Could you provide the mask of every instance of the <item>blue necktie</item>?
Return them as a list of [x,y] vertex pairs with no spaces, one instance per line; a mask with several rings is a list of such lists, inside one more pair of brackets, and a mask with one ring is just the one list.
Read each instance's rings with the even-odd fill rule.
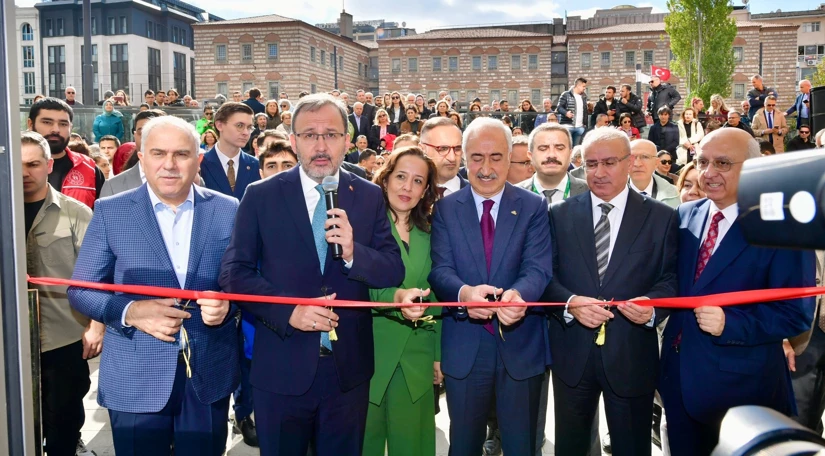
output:
[[[768,124],[768,128],[771,129],[773,128],[773,117],[772,113],[766,112]],[[769,134],[769,141],[772,145],[773,143],[773,134]]]
[[[328,251],[329,245],[325,238],[325,223],[327,219],[326,208],[324,200],[324,192],[322,187],[319,183],[315,188],[320,194],[320,198],[314,212],[312,222],[312,226],[315,244],[322,274],[324,273],[326,256]],[[329,333],[321,331],[321,345],[331,351],[332,347],[329,338]]]

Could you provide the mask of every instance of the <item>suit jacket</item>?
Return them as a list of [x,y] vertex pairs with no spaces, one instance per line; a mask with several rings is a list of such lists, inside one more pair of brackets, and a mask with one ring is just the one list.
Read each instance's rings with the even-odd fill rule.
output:
[[[552,255],[546,201],[543,197],[508,184],[504,188],[497,217],[490,273],[487,269],[478,214],[470,185],[438,201],[434,213],[431,238],[431,246],[433,267],[428,279],[439,301],[455,301],[462,286],[488,284],[498,288],[518,290],[525,301],[532,302],[539,298],[551,279]],[[544,373],[550,361],[547,343],[547,323],[544,311],[539,308],[529,308],[524,319],[512,327],[501,327],[504,340],[498,336],[499,322],[493,319],[496,344],[507,371],[515,380],[523,380]],[[466,378],[471,371],[478,351],[481,337],[487,337],[484,322],[471,319],[464,313],[451,308],[443,314],[442,335],[442,371],[453,378]]]
[[[797,336],[788,339],[793,348],[796,355],[801,355],[807,347],[810,341],[813,332],[818,326],[818,322],[816,321],[816,317],[820,312],[823,296],[821,295],[816,297],[816,306],[814,314],[814,318],[811,323],[810,328],[805,332]],[[816,251],[816,286],[821,286],[822,282],[825,277],[825,251]]]
[[253,110],[254,114],[265,113],[265,105],[253,98],[246,99],[242,103],[248,106]]
[[[375,371],[370,384],[370,402],[378,406],[382,403],[388,386],[398,366],[402,369],[403,374],[412,402],[416,401],[432,388],[433,373],[432,368],[434,361],[440,361],[441,337],[441,307],[435,306],[428,308],[425,314],[435,317],[432,323],[420,322],[416,324],[404,318],[398,307],[373,307],[373,327],[375,342]],[[430,253],[430,234],[413,227],[409,234],[409,254],[404,247],[394,224],[391,222],[393,236],[399,247],[406,272],[401,288],[407,289],[414,288],[426,289],[430,288],[427,280],[432,264]],[[372,302],[394,302],[394,296],[399,287],[369,290]],[[432,292],[428,301],[435,302]]]
[[[789,130],[784,112],[774,109],[773,125],[781,128],[781,135],[777,134],[773,134],[773,145],[777,153],[784,152],[784,140]],[[751,127],[753,131],[754,136],[768,142],[771,135],[767,132],[768,126],[767,116],[764,108],[757,111],[752,121]]]
[[368,125],[373,125],[377,109],[375,105],[364,103],[363,106],[362,116],[368,120]]
[[[568,177],[570,184],[570,191],[568,197],[572,197],[589,191],[589,188],[585,180],[575,177],[568,171]],[[534,191],[533,182],[533,177],[516,184],[516,186],[532,192]]]
[[[79,254],[72,279],[102,283],[157,286],[200,291],[221,291],[218,281],[220,262],[233,228],[238,201],[196,185],[190,253],[186,283],[179,284],[158,225],[146,185],[139,188],[97,201],[94,214]],[[171,394],[178,362],[180,332],[175,335],[176,342],[164,342],[134,328],[123,326],[121,319],[125,308],[130,302],[153,297],[69,287],[68,295],[73,308],[106,326],[100,372],[98,401],[101,406],[114,410],[133,413],[154,413],[164,408]],[[199,400],[206,405],[225,398],[235,390],[239,382],[238,309],[233,306],[224,323],[216,327],[205,326],[198,306],[192,303],[188,311],[193,317],[184,321],[183,326],[188,333],[192,352],[192,383]]]
[[789,116],[795,112],[797,113],[797,120],[796,124],[798,130],[801,126],[810,124],[811,109],[810,108],[810,94],[808,94],[809,107],[808,108],[808,117],[803,117],[801,116],[805,94],[801,93],[796,97],[793,105],[785,112],[785,117]]
[[140,187],[143,183],[140,174],[139,164],[137,164],[126,171],[119,174],[105,181],[101,190],[100,197],[101,198],[114,195]]
[[356,138],[361,135],[368,136],[369,132],[372,122],[368,118],[362,110],[362,114],[360,118],[360,128],[358,128],[358,124],[354,114],[349,114],[348,118],[350,123],[352,126],[355,133],[351,139],[351,142],[355,143]]
[[[379,149],[381,137],[380,134],[380,125],[371,125],[368,136],[368,146],[372,149],[377,151]],[[387,127],[386,134],[398,135],[398,128],[396,124],[390,123]]]
[[234,193],[231,189],[226,173],[214,147],[210,151],[206,152],[200,167],[204,185],[208,188],[240,200],[243,196],[248,185],[259,180],[260,180],[259,163],[258,159],[244,152],[239,153],[235,159],[236,183]]
[[[553,204],[550,211],[554,279],[547,288],[543,300],[550,302],[567,302],[572,295],[596,297],[607,300],[625,300],[647,295],[651,299],[676,296],[678,289],[676,270],[678,230],[677,216],[672,208],[630,190],[623,218],[603,281],[599,282],[593,225],[592,197],[590,192]],[[612,390],[621,397],[632,397],[652,393],[656,386],[656,375],[659,358],[658,338],[655,326],[667,316],[667,310],[655,309],[655,321],[652,327],[635,324],[614,308],[615,318],[607,325],[605,345],[601,348],[605,374]],[[581,379],[598,330],[585,327],[576,320],[566,323],[562,307],[554,307],[550,312],[551,317],[549,331],[554,373],[570,387],[577,385]]]
[[[405,271],[398,246],[393,238],[381,190],[376,186],[343,170],[339,174],[339,207],[346,211],[353,229],[355,247],[352,267],[348,269],[328,253],[322,275],[300,179],[299,166],[288,171],[250,185],[238,211],[238,219],[246,222],[237,225],[224,257],[220,282],[224,289],[236,293],[314,298],[337,292],[337,299],[369,301],[369,288],[387,288],[401,284]],[[253,386],[278,394],[297,396],[308,391],[314,380],[319,358],[320,332],[295,330],[288,322],[296,306],[241,303],[240,307],[256,316],[253,362],[250,378]],[[339,317],[338,340],[331,343],[341,389],[347,391],[372,378],[374,368],[373,336],[371,310],[367,308],[335,308]],[[284,243],[284,235],[292,241]]]
[[583,165],[578,167],[577,167],[570,171],[569,170],[569,175],[576,178],[587,181],[586,180],[586,170],[584,166]]
[[[718,423],[730,407],[742,405],[758,405],[772,408],[787,415],[796,414],[796,408],[789,372],[782,346],[783,339],[806,332],[813,318],[814,298],[806,298],[728,307],[724,307],[725,323],[723,333],[717,338],[701,331],[692,310],[673,310],[664,332],[662,356],[663,371],[667,370],[668,363],[679,363],[683,401],[687,412],[692,418],[705,423]],[[678,209],[680,227],[678,271],[679,277],[679,295],[687,297],[746,290],[814,286],[815,261],[814,252],[755,247],[745,241],[739,221],[733,224],[710,259],[698,281],[693,282],[704,228],[710,208],[710,200],[703,200],[682,204]],[[674,340],[681,333],[680,356],[672,356]]]
[[341,168],[344,170],[356,175],[362,179],[367,180],[366,171],[362,168],[356,164],[355,164],[346,161],[342,163]]

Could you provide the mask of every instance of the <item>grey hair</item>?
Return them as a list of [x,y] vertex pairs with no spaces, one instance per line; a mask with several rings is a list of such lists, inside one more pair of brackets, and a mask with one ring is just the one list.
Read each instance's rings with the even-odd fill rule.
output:
[[363,103],[357,101],[353,104],[353,108],[361,106],[362,107],[363,107]]
[[528,140],[528,136],[521,134],[523,135],[517,135],[512,137],[512,144],[515,145],[528,145],[529,141]]
[[140,152],[145,154],[146,145],[149,141],[150,136],[154,133],[154,129],[161,127],[171,127],[177,129],[181,132],[185,133],[188,139],[192,141],[190,150],[197,155],[200,144],[200,136],[194,126],[182,119],[174,116],[161,116],[152,118],[142,127],[142,135],[141,148]]
[[347,110],[343,103],[332,96],[324,93],[308,95],[300,99],[292,110],[292,122],[293,128],[297,125],[297,121],[300,115],[304,112],[316,112],[327,106],[332,106],[337,109],[342,121],[343,134],[347,132]]
[[754,158],[758,158],[761,157],[761,152],[760,147],[758,142],[755,138],[751,137],[748,142],[747,153],[746,160]]
[[359,139],[364,138],[366,140],[367,140],[367,136],[365,135],[359,135],[356,137],[356,141],[361,140]]
[[582,144],[583,149],[582,154],[585,158],[588,149],[595,144],[610,141],[620,141],[626,154],[630,154],[630,142],[626,133],[620,130],[612,128],[597,128],[592,130],[586,135]]
[[574,160],[578,157],[583,157],[583,149],[582,145],[578,145],[574,147],[571,155],[571,159]]
[[487,117],[478,117],[467,127],[463,134],[462,143],[462,148],[466,160],[467,157],[469,140],[480,131],[495,130],[499,130],[505,137],[508,149],[508,160],[510,155],[512,152],[512,131],[498,119]]
[[569,149],[572,145],[572,136],[569,129],[559,124],[555,124],[543,123],[537,127],[530,133],[528,141],[528,148],[531,152],[534,151],[535,141],[535,137],[539,134],[546,132],[554,131],[558,132],[562,132],[567,139],[568,147]]
[[43,136],[36,132],[32,131],[22,131],[21,134],[21,145],[35,145],[40,147],[43,153],[43,157],[47,161],[51,159],[51,154],[50,147],[47,140]]
[[815,143],[818,147],[822,147],[822,140],[824,136],[825,138],[825,129],[821,129],[815,136]]

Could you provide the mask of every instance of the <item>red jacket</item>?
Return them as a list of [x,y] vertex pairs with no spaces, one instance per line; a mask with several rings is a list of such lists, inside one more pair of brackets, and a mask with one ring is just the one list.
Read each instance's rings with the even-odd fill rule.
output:
[[61,192],[65,195],[69,196],[85,204],[93,209],[96,196],[96,167],[95,162],[91,158],[79,153],[73,152],[67,148],[66,151],[73,165],[72,169],[68,172],[63,181]]

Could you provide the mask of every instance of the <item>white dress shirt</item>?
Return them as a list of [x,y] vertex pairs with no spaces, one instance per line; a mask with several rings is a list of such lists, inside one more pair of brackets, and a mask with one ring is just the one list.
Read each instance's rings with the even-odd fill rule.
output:
[[439,185],[439,187],[443,187],[445,190],[443,196],[447,196],[460,190],[461,186],[461,178],[457,175],[448,181],[443,185]]
[[[715,253],[722,241],[724,237],[738,217],[738,204],[734,203],[721,211],[724,217],[718,224],[718,234],[716,242],[711,253],[711,255]],[[711,222],[715,214],[720,211],[720,210],[713,201],[710,201],[710,207],[707,220],[705,222],[700,246],[704,243],[707,237]]]
[[140,161],[139,160],[137,164],[139,168],[139,172],[142,184],[145,184],[146,182],[146,176],[144,170]]
[[554,189],[558,191],[552,196],[551,201],[548,201],[548,206],[553,203],[561,201],[564,199],[564,194],[567,189],[567,187],[569,180],[567,173],[565,173],[563,178],[557,186],[552,189],[544,189],[538,180],[536,175],[534,173],[533,180],[533,185],[539,195],[544,196],[544,190],[552,190]]
[[[302,189],[307,207],[309,221],[312,222],[317,205],[326,203],[321,203],[321,194],[317,191],[316,186],[319,184],[309,177],[301,166],[299,166],[299,173]],[[351,268],[354,258],[350,262],[344,261],[344,267]],[[335,176],[336,181],[340,181],[340,174],[337,170]]]
[[236,175],[236,180],[239,167],[239,155],[244,152],[240,151],[235,156],[231,158],[223,153],[218,147],[217,142],[215,145],[215,149],[224,171],[224,173],[228,175],[228,162],[230,159],[233,160],[233,165]]
[[641,189],[637,188],[631,179],[628,180],[630,187],[635,191],[640,194],[645,191],[645,196],[647,196],[651,198],[653,198],[653,185],[654,181],[652,177],[652,175],[649,183],[645,189]]

